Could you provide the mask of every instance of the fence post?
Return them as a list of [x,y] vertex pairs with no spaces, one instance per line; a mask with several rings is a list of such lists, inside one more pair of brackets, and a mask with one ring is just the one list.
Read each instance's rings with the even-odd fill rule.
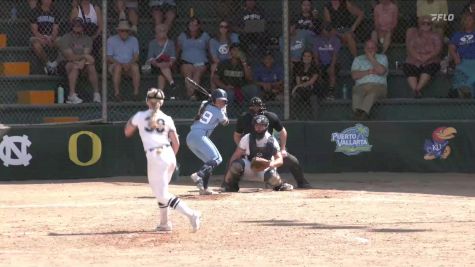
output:
[[107,89],[107,32],[108,28],[107,13],[107,0],[102,0],[102,9],[103,25],[104,25],[102,33],[102,79],[101,77],[102,83],[102,94],[101,92],[102,98],[102,120],[105,124],[108,119],[107,102],[107,98],[108,94]]
[[282,0],[282,4],[283,6],[282,10],[283,14],[282,30],[283,34],[283,54],[284,76],[284,120],[288,120],[290,116],[290,60],[289,62],[290,56],[290,47],[289,24],[289,0]]

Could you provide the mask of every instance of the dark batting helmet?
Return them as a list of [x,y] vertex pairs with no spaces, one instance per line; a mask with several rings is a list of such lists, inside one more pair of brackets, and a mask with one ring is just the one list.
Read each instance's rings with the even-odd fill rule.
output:
[[227,94],[225,90],[221,89],[218,88],[218,89],[213,90],[211,94],[211,99],[213,103],[217,100],[219,99],[221,100],[225,100],[227,103]]

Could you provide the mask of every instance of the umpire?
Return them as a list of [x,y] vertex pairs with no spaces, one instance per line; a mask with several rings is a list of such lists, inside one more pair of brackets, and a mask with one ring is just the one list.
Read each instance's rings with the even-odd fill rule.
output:
[[313,188],[304,177],[303,171],[297,158],[286,151],[287,132],[277,115],[275,113],[267,111],[263,102],[259,97],[254,97],[250,100],[249,107],[249,111],[244,113],[238,118],[235,131],[233,137],[234,141],[238,146],[241,138],[252,130],[252,120],[254,116],[261,114],[266,116],[269,121],[268,131],[272,135],[274,130],[279,133],[279,141],[283,158],[283,165],[278,170],[285,167],[289,169],[297,183],[297,188],[304,188],[308,189]]

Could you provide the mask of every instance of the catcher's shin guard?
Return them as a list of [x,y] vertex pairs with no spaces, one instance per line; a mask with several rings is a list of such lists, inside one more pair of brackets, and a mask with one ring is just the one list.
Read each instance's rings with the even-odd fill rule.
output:
[[271,187],[274,188],[279,186],[283,183],[280,177],[280,176],[275,168],[274,168],[267,170],[264,174],[264,182]]
[[239,190],[239,183],[240,179],[244,173],[244,169],[245,165],[244,161],[242,159],[238,159],[238,160],[233,161],[230,166],[228,171],[225,176],[225,180],[223,184],[226,191],[229,192],[238,192]]

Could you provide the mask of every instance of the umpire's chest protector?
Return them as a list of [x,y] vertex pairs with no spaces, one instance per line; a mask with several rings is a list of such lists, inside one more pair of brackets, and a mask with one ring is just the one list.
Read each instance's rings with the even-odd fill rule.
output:
[[255,135],[254,137],[251,133],[249,136],[249,148],[250,154],[248,157],[249,160],[257,156],[268,160],[271,160],[272,156],[277,152],[277,150],[274,144],[274,139],[272,136],[268,137],[266,144],[262,147],[257,147]]

